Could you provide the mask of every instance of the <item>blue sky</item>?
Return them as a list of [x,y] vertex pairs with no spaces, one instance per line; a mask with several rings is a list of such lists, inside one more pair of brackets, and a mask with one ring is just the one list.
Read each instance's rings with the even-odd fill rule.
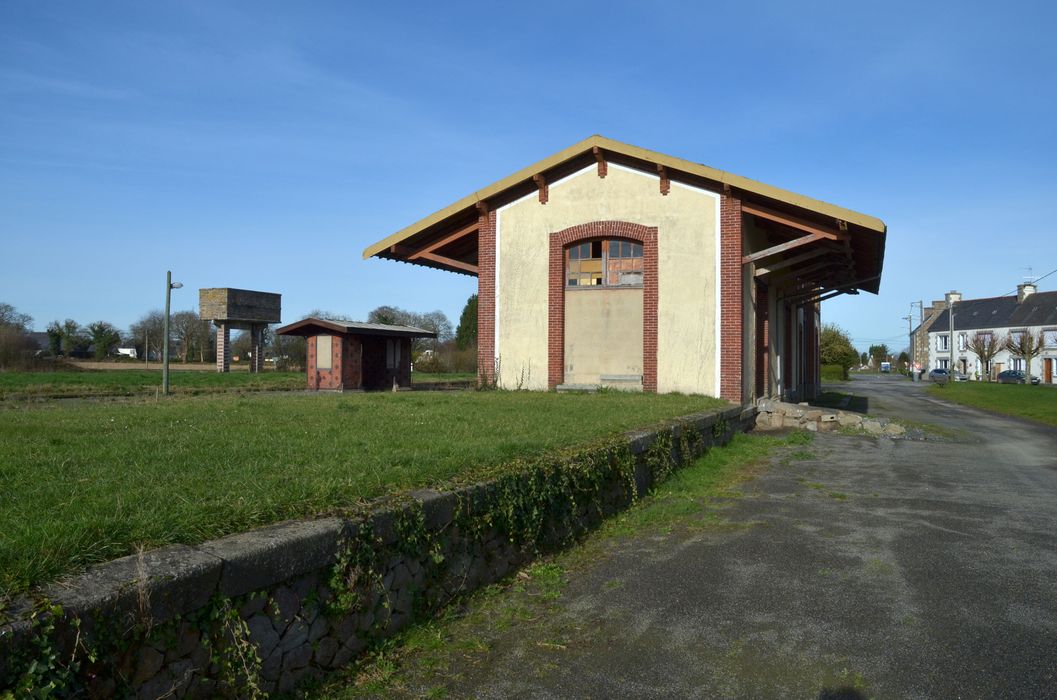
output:
[[[704,163],[880,217],[890,226],[881,294],[844,297],[824,304],[824,318],[846,327],[862,348],[877,340],[904,347],[909,304],[958,288],[967,298],[1008,293],[1032,269],[1036,277],[1057,267],[1057,40],[1057,11],[1052,3],[597,3],[506,3],[54,2],[7,0],[0,10],[0,299],[33,316],[38,330],[54,319],[108,320],[123,328],[163,302],[165,269],[186,286],[174,294],[173,309],[195,308],[198,287],[229,286],[281,292],[287,322],[317,307],[361,317],[382,303],[423,311],[441,308],[455,321],[475,279],[387,261],[361,259],[362,248],[469,193],[593,133]],[[1041,290],[1057,289],[1056,274],[1040,283]]]

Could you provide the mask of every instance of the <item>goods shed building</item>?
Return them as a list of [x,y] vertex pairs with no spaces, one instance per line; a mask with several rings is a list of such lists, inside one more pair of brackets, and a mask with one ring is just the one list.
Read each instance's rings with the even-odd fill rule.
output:
[[381,257],[478,277],[478,381],[540,390],[605,386],[653,392],[682,392],[720,396],[739,403],[768,395],[799,400],[819,391],[819,302],[837,295],[879,291],[887,226],[876,218],[706,166],[594,135],[458,201],[365,249],[364,258]]

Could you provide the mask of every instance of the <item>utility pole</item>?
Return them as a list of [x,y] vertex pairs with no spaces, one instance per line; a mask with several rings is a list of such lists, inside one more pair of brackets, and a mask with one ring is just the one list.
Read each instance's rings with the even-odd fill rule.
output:
[[908,321],[908,336],[909,340],[910,356],[907,369],[910,374],[912,382],[914,378],[914,358],[916,357],[915,348],[915,341],[916,339],[913,335],[912,319],[913,318],[912,313],[907,316],[902,318]]
[[954,330],[955,326],[954,320],[955,316],[955,300],[952,298],[949,304],[949,310],[950,332],[949,331],[950,343],[949,347],[950,353],[950,359],[948,372],[949,382],[951,376],[954,371],[955,343],[955,334]]
[[163,380],[162,393],[166,396],[169,392],[169,358],[170,334],[169,330],[170,316],[170,308],[171,290],[181,288],[183,283],[172,283],[171,271],[167,271],[165,309],[163,339]]

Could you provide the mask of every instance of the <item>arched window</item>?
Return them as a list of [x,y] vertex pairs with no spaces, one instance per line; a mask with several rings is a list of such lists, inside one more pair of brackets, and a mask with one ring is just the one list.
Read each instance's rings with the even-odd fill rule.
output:
[[614,238],[585,241],[569,246],[566,251],[566,273],[565,278],[567,287],[641,287],[643,283],[643,248],[642,243]]

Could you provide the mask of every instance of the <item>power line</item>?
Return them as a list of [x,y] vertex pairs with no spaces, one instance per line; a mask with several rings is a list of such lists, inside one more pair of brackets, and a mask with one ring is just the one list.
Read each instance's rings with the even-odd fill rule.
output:
[[[1057,269],[1055,269],[1046,274],[1036,278],[1031,284],[1037,284],[1041,280],[1054,274],[1057,273]],[[1011,296],[1018,293],[1018,289],[1015,289],[1010,292],[1000,295],[1001,296]]]

